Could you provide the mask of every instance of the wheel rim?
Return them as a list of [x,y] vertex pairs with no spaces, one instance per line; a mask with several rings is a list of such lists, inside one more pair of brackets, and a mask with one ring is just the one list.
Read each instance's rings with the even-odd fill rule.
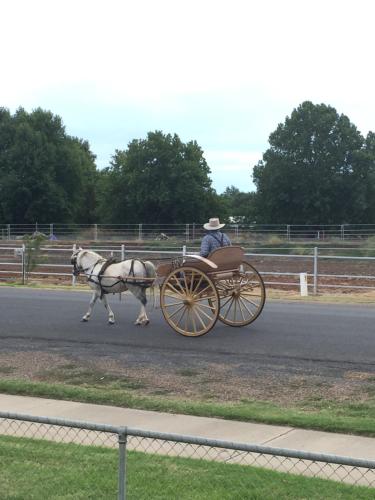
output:
[[200,336],[205,334],[212,329],[217,320],[219,312],[219,296],[214,284],[208,276],[199,270],[192,268],[183,267],[172,271],[165,280],[162,286],[160,296],[161,307],[164,317],[169,325],[177,332],[185,336]]
[[223,280],[217,280],[216,286],[220,299],[220,304],[219,319],[224,323],[231,326],[244,326],[253,322],[260,314],[264,306],[265,300],[265,289],[263,281],[258,272],[247,262],[243,262],[240,267],[238,273],[234,273],[233,277]]

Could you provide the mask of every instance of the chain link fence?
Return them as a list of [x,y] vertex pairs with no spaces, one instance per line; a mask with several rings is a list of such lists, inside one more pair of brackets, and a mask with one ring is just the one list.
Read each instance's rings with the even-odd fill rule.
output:
[[185,499],[343,498],[375,498],[375,461],[320,454],[262,446],[146,431],[137,429],[0,412],[0,498],[5,499],[73,498],[78,499]]

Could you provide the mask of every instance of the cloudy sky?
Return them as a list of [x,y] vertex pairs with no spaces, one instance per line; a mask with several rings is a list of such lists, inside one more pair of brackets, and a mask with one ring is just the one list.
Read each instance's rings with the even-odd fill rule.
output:
[[101,168],[107,166],[115,149],[125,149],[132,139],[145,137],[148,131],[161,130],[165,133],[177,133],[183,141],[196,140],[203,150],[210,167],[214,187],[219,193],[232,184],[243,191],[253,190],[251,171],[268,146],[268,135],[304,100],[328,104],[347,115],[363,134],[375,129],[374,67],[375,37],[375,2],[371,0],[152,0],[65,0],[61,2],[38,0],[0,0],[0,48],[1,54],[0,105],[14,112],[20,105],[29,111],[39,106],[61,116],[69,134],[88,140]]

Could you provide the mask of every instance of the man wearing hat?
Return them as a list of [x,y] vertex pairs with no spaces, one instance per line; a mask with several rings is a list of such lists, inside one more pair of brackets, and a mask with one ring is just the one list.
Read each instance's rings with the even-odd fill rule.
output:
[[206,257],[214,250],[218,248],[231,245],[231,241],[226,234],[221,232],[220,229],[225,226],[225,224],[221,224],[218,218],[211,218],[208,223],[203,226],[207,233],[203,238],[201,244],[200,256]]

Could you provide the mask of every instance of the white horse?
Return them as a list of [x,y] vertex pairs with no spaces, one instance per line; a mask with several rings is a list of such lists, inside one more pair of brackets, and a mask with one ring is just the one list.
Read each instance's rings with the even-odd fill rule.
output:
[[115,324],[114,314],[109,305],[106,294],[111,293],[119,293],[129,290],[141,303],[141,308],[135,324],[144,326],[149,323],[145,307],[147,302],[146,295],[146,288],[151,287],[156,276],[154,265],[149,261],[144,262],[137,259],[131,259],[119,262],[114,262],[112,258],[108,260],[93,251],[80,249],[72,253],[71,262],[73,266],[73,275],[78,276],[82,271],[86,276],[90,286],[93,290],[93,294],[90,302],[88,311],[82,318],[82,322],[87,322],[91,316],[92,310],[98,298],[102,300],[108,313],[108,320],[109,324]]

